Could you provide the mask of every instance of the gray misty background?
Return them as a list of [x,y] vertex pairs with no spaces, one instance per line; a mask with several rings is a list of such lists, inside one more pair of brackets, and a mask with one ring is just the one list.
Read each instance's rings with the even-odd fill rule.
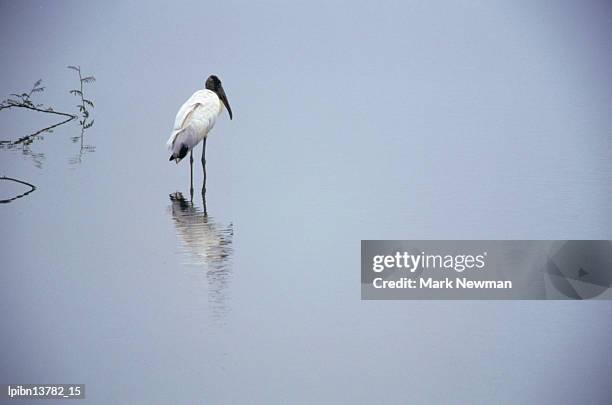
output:
[[[77,100],[67,93],[76,82],[66,65],[78,64],[98,81],[86,89],[96,105],[85,142],[96,147],[75,164],[77,123],[68,123],[31,145],[31,154],[0,149],[0,173],[37,184],[35,193],[0,208],[3,233],[0,308],[0,381],[8,383],[86,383],[88,403],[559,403],[607,403],[610,397],[612,306],[607,302],[361,302],[360,297],[360,239],[612,239],[611,85],[612,51],[612,6],[608,1],[297,2],[63,2],[1,1],[0,10],[1,95],[24,90],[40,77],[47,88],[38,100],[71,112]],[[213,73],[220,75],[235,115],[233,121],[222,115],[208,140],[208,218],[197,196],[193,206],[170,200],[172,192],[188,193],[188,164],[170,164],[165,146],[177,109]],[[1,111],[1,139],[12,139],[55,119],[21,111]],[[20,187],[2,182],[2,198]],[[198,147],[195,169],[197,183],[201,181]]]

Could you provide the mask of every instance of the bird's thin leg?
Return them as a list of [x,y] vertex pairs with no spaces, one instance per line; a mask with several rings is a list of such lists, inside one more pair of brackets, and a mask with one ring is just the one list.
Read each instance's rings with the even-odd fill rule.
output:
[[207,209],[205,193],[203,191],[202,195],[203,211],[203,216],[206,217],[207,217]]
[[193,201],[193,151],[191,151],[190,154],[190,191],[191,201]]
[[207,138],[205,137],[202,142],[203,144],[201,161],[203,169],[203,178],[202,195],[205,195],[206,191],[206,163],[205,156],[206,146],[206,142]]

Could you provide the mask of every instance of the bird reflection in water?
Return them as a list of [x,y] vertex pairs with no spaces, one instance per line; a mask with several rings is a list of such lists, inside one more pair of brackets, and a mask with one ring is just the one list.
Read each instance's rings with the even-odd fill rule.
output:
[[176,229],[182,240],[179,247],[187,261],[186,264],[201,267],[205,272],[208,283],[209,293],[209,301],[211,305],[212,313],[215,318],[222,319],[227,312],[228,288],[231,275],[231,265],[233,249],[232,245],[233,239],[233,225],[222,226],[207,214],[205,196],[202,194],[202,208],[195,205],[192,200],[186,200],[180,191],[169,195],[171,203],[169,207]]

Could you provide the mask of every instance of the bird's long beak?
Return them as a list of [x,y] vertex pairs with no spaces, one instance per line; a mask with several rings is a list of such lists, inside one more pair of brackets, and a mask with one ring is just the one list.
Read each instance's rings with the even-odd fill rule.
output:
[[218,92],[217,92],[219,97],[227,109],[230,117],[231,120],[232,118],[232,111],[228,100],[224,90],[222,86],[220,86]]

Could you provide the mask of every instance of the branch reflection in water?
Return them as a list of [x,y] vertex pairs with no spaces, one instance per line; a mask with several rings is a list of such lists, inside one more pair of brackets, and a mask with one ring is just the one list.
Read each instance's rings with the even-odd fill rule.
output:
[[226,226],[218,223],[207,214],[205,197],[202,195],[202,207],[198,207],[192,201],[185,199],[181,192],[170,194],[170,202],[169,211],[176,227],[177,233],[180,237],[179,250],[184,258],[185,264],[203,268],[207,279],[212,314],[217,320],[221,319],[228,313],[228,289],[231,276],[233,245],[233,223]]
[[23,156],[31,158],[37,168],[42,169],[42,166],[45,159],[45,154],[42,152],[36,153],[31,150],[31,145],[36,141],[42,141],[44,138],[44,134],[49,133],[53,133],[54,128],[55,128],[71,121],[76,117],[70,117],[62,121],[32,133],[21,137],[14,141],[0,140],[0,150],[17,150],[21,152]]
[[[95,152],[95,146],[88,144],[84,144],[84,136],[87,129],[91,127],[91,125],[87,126],[81,123],[81,131],[79,136],[75,136],[71,138],[72,142],[76,144],[76,143],[80,143],[80,148],[78,152],[68,160],[71,165],[81,164],[84,154],[87,153]],[[93,121],[91,123],[93,126]]]

